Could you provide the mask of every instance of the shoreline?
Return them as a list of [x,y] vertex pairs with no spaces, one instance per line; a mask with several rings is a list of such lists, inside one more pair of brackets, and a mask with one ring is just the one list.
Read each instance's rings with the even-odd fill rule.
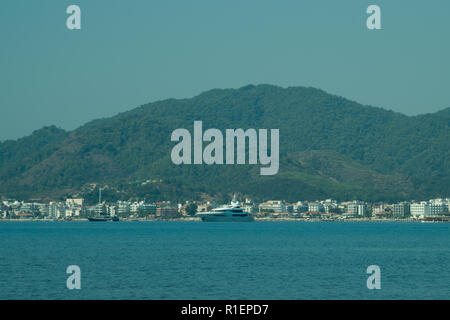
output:
[[[300,218],[287,217],[283,218],[260,217],[262,218],[255,217],[255,222],[265,222],[269,221],[274,222],[345,222],[397,222],[432,223],[445,223],[450,221],[428,221],[420,219],[381,219],[377,218],[373,219],[369,218],[357,218],[335,219],[322,219]],[[184,217],[180,218],[158,219],[134,218],[136,219],[122,219],[119,221],[103,221],[106,222],[174,222],[202,222],[201,218],[193,217]],[[88,218],[72,219],[37,219],[28,218],[24,219],[0,219],[0,223],[3,222],[89,222]]]

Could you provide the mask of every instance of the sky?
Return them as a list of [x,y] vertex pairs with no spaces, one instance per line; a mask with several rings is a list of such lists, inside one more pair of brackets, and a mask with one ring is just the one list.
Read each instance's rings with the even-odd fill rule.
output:
[[[55,125],[67,130],[72,130],[93,119],[111,116],[149,102],[170,98],[189,98],[214,88],[238,88],[248,84],[271,84],[284,87],[297,86],[312,86],[362,103],[413,115],[433,112],[450,107],[450,1],[446,0],[370,0],[291,0],[178,0],[41,0],[1,0],[0,5],[0,141],[20,138],[46,125]],[[381,8],[381,30],[370,30],[366,27],[367,7],[373,3]],[[74,4],[81,8],[81,30],[68,30],[66,7]]]

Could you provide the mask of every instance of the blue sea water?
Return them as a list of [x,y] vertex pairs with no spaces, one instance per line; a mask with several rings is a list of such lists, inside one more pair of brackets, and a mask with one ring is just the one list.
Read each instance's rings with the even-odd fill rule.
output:
[[[356,222],[265,222],[243,223],[157,222],[0,222],[0,299],[450,299],[450,223]],[[366,270],[369,265],[378,265],[381,270],[381,290],[368,290],[366,284],[368,276]],[[66,268],[70,265],[78,265],[81,270],[81,290],[68,290]]]

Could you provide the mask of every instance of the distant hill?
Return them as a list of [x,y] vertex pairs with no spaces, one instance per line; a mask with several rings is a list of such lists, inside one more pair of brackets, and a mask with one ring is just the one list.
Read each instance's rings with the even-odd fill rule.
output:
[[[51,127],[44,128],[25,138],[0,143],[0,195],[19,198],[56,198],[80,192],[88,198],[90,182],[109,186],[104,195],[113,199],[126,198],[133,195],[150,199],[164,199],[181,200],[201,197],[223,197],[235,192],[257,199],[273,198],[291,200],[329,198],[346,199],[383,200],[419,199],[431,197],[450,196],[450,143],[449,138],[450,108],[431,114],[410,117],[383,109],[359,104],[314,88],[298,87],[283,88],[269,85],[249,85],[239,89],[211,90],[190,99],[172,99],[150,103],[112,117],[93,121],[71,132]],[[188,165],[176,166],[171,162],[170,153],[175,143],[170,141],[171,132],[178,127],[192,131],[194,120],[202,120],[204,128],[232,129],[239,128],[280,128],[280,172],[274,176],[259,176],[259,166],[241,165]]]

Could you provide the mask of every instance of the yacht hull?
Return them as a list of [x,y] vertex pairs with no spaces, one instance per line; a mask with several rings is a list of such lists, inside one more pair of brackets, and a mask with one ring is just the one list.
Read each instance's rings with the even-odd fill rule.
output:
[[205,222],[253,222],[254,218],[251,216],[220,216],[214,215],[210,214],[212,215],[203,215],[199,217]]

